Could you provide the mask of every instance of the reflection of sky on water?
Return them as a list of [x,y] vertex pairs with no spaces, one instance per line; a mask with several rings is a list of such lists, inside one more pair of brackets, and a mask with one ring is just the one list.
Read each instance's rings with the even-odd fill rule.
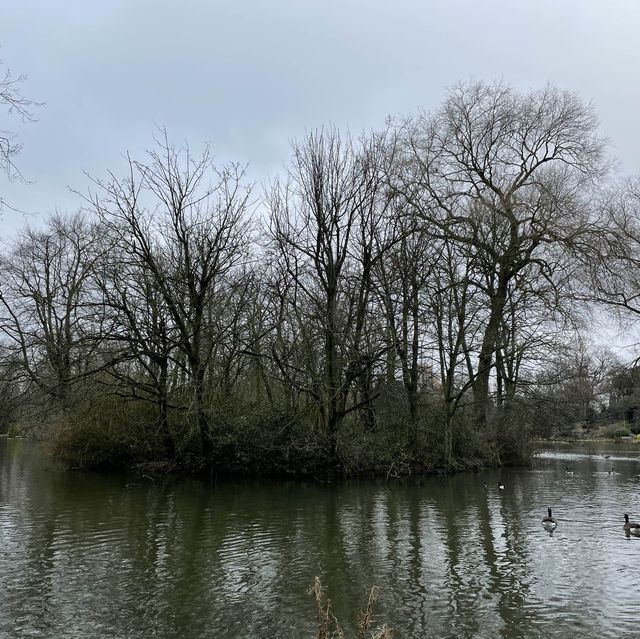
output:
[[[381,588],[377,619],[391,623],[403,637],[570,637],[577,631],[594,638],[633,633],[636,623],[636,590],[640,540],[625,538],[622,527],[624,511],[640,520],[640,462],[616,449],[616,475],[607,475],[610,459],[567,452],[539,455],[531,469],[506,469],[422,480],[421,484],[354,482],[328,485],[264,482],[203,484],[196,481],[157,480],[153,482],[125,477],[64,473],[46,466],[20,442],[0,442],[0,636],[142,637],[297,637],[313,636],[315,608],[306,591],[316,574],[321,576],[337,616],[350,628],[371,584]],[[553,535],[546,534],[540,522],[550,506],[559,524]],[[565,464],[570,463],[575,475],[566,475]],[[498,478],[505,483],[505,491],[496,488]]]

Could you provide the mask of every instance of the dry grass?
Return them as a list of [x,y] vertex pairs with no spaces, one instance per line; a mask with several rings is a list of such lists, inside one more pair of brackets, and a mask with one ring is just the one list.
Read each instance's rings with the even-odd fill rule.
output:
[[[331,601],[325,596],[320,579],[316,576],[313,584],[309,590],[309,594],[313,595],[316,603],[316,616],[318,624],[318,630],[317,639],[345,639],[345,634],[331,609]],[[378,589],[374,586],[369,591],[365,608],[358,613],[357,639],[392,639],[394,631],[385,624],[373,630],[371,628],[374,616],[373,609],[378,597]]]

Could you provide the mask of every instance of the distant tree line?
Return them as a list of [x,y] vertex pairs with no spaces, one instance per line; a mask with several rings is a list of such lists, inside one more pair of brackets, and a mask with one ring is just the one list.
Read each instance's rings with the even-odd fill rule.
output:
[[[593,108],[571,93],[551,88],[521,93],[504,84],[473,82],[452,88],[438,111],[390,121],[386,130],[356,137],[327,127],[293,143],[289,167],[260,194],[248,183],[241,165],[216,166],[209,149],[194,157],[188,147],[174,147],[163,131],[144,160],[128,157],[125,173],[93,178],[82,213],[52,216],[42,228],[26,228],[0,256],[0,410],[18,427],[38,433],[69,465],[86,466],[161,460],[234,472],[314,473],[337,468],[347,472],[402,472],[522,461],[530,434],[544,431],[539,420],[569,405],[567,387],[578,378],[572,365],[594,309],[614,309],[630,322],[640,311],[640,188],[615,180]],[[578,400],[562,419],[587,422],[596,398]],[[609,360],[600,374],[611,377],[618,364]]]

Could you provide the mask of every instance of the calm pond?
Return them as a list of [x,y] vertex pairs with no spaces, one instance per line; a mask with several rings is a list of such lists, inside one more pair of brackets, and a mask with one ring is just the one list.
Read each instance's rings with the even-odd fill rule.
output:
[[[316,574],[322,578],[339,619],[351,630],[368,585],[381,588],[376,618],[394,627],[398,638],[523,637],[597,637],[638,636],[639,617],[640,539],[624,536],[624,512],[640,520],[640,456],[634,449],[612,444],[606,449],[560,448],[541,451],[532,467],[424,479],[421,485],[364,481],[325,485],[291,482],[219,482],[71,473],[50,466],[27,442],[0,439],[0,638],[66,638],[314,638],[314,604],[306,592]],[[559,525],[551,536],[540,524],[550,505]]]

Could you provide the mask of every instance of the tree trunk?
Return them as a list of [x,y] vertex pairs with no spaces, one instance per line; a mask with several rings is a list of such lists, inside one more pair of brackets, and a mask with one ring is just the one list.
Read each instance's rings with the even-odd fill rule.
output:
[[489,385],[494,353],[495,353],[501,324],[506,303],[508,281],[503,268],[499,278],[498,288],[491,300],[491,307],[489,321],[486,327],[478,359],[478,365],[475,379],[473,385],[473,395],[474,399],[476,424],[481,428],[486,425],[489,406]]
[[168,363],[165,357],[159,363],[160,370],[159,375],[159,427],[163,444],[169,458],[175,458],[175,446],[172,434],[169,427],[168,412]]

